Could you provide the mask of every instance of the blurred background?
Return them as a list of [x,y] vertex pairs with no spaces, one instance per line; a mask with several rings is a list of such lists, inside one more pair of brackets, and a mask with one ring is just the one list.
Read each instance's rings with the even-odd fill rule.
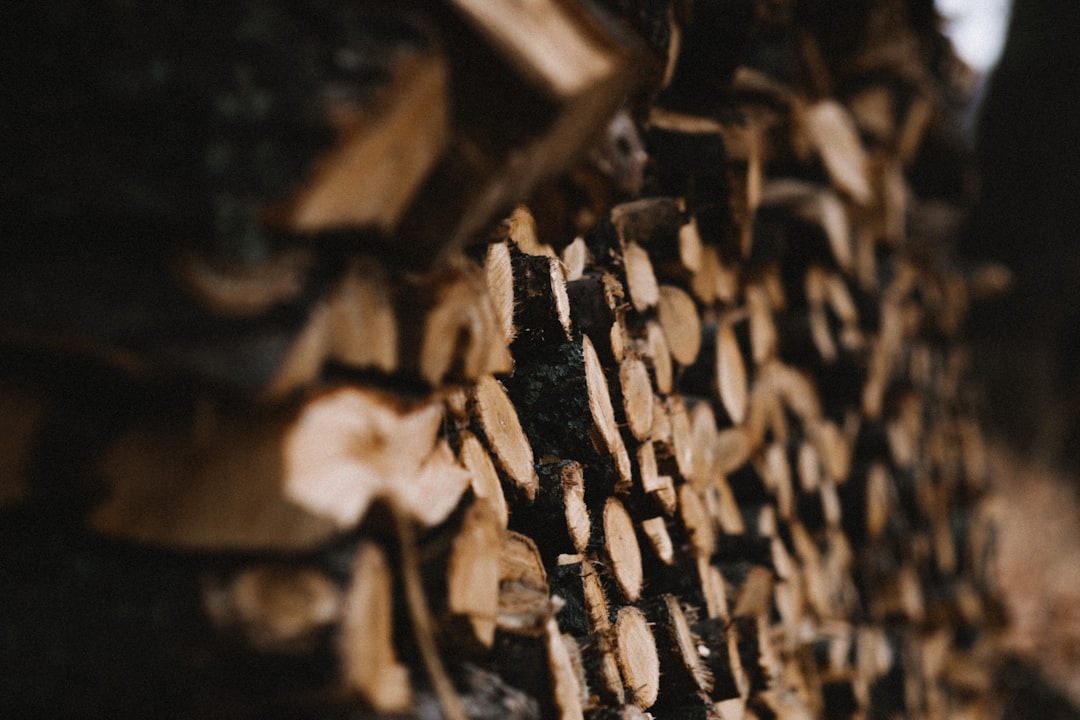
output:
[[965,122],[979,166],[979,193],[960,239],[960,255],[971,262],[991,260],[1005,263],[1014,273],[1010,292],[973,307],[969,327],[973,369],[980,381],[982,406],[993,444],[1000,530],[999,572],[1012,616],[1010,646],[1016,656],[1001,678],[1015,692],[1007,717],[1078,717],[1080,700],[1080,426],[1080,2],[1066,0],[936,0],[946,31],[976,76]]

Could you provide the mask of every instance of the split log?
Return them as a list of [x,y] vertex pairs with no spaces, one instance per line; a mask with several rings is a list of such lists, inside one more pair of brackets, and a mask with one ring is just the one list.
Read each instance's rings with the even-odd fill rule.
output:
[[[408,408],[396,396],[357,387],[343,387],[318,396],[299,408],[265,416],[217,411],[208,406],[203,418],[189,416],[149,418],[125,431],[107,450],[100,469],[111,493],[90,517],[90,525],[97,531],[146,543],[181,548],[218,549],[307,549],[323,544],[358,524],[375,498],[385,498],[402,511],[431,526],[444,520],[456,505],[469,481],[468,473],[458,465],[445,442],[435,440],[443,410],[430,399]],[[158,508],[154,514],[145,512],[146,507]]]

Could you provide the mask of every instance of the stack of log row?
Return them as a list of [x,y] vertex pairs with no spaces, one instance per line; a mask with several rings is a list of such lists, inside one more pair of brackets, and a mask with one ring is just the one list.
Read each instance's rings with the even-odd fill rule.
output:
[[[398,9],[415,30],[381,52],[383,85],[334,115],[342,146],[316,159],[304,187],[262,209],[258,225],[290,238],[254,264],[227,263],[203,247],[162,245],[146,277],[165,277],[164,308],[128,308],[108,292],[94,291],[86,308],[5,319],[0,414],[0,653],[2,705],[36,716],[598,718],[992,717],[1000,612],[990,565],[993,549],[982,438],[965,397],[965,354],[956,338],[969,300],[999,282],[1000,273],[964,274],[948,263],[947,238],[957,219],[964,168],[948,120],[955,71],[926,2],[698,2],[508,3],[450,0]],[[52,290],[35,264],[2,297],[15,310]]]

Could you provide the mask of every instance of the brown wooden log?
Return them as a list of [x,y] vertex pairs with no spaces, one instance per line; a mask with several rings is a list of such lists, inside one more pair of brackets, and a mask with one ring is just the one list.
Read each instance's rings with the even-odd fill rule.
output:
[[630,690],[629,695],[633,703],[643,709],[650,707],[656,702],[660,687],[660,663],[657,655],[656,642],[645,616],[641,611],[631,606],[626,606],[619,611],[614,626],[618,661],[624,684]]
[[703,661],[699,649],[700,642],[691,629],[691,624],[677,598],[670,594],[663,594],[655,604],[650,615],[654,623],[662,675],[669,676],[665,681],[665,691],[674,690],[682,685],[692,694],[712,692],[713,682],[710,670]]
[[374,708],[381,712],[398,712],[409,708],[412,703],[412,691],[408,669],[399,662],[393,640],[393,618],[392,573],[383,552],[373,543],[362,547],[354,559],[352,584],[344,600],[340,643],[345,687],[360,694]]
[[503,470],[529,498],[535,497],[538,485],[538,480],[534,469],[532,448],[518,420],[517,412],[501,384],[495,379],[489,376],[480,379],[473,392],[473,401],[477,419],[487,441]]
[[648,252],[636,242],[628,242],[623,251],[623,259],[626,275],[626,285],[629,296],[635,311],[639,313],[644,313],[657,306],[659,302],[659,286]]
[[[416,260],[430,262],[439,247],[461,247],[493,216],[526,197],[537,184],[568,166],[603,126],[622,100],[623,93],[635,84],[633,50],[628,37],[619,36],[603,17],[591,15],[587,10],[549,1],[523,14],[469,0],[455,0],[449,4],[457,18],[446,23],[455,30],[454,49],[456,135],[446,156],[431,173],[402,225],[401,235],[410,239],[409,255]],[[506,115],[496,124],[487,110],[492,96],[516,96],[512,122],[514,133],[503,132]],[[466,70],[479,67],[491,69],[481,76]]]
[[447,564],[447,590],[446,607],[451,616],[461,616],[469,627],[470,639],[489,649],[494,641],[500,601],[500,560],[503,531],[496,513],[485,504],[477,503],[466,511],[459,529],[453,540]]
[[593,425],[601,441],[600,445],[613,458],[620,485],[628,487],[631,481],[632,473],[629,456],[616,422],[610,394],[602,365],[588,336],[583,336],[582,341],[586,385],[589,407],[593,420]]
[[611,497],[606,501],[602,519],[604,551],[610,563],[610,568],[624,597],[629,602],[635,602],[640,598],[643,576],[641,554],[632,519],[618,498]]
[[494,512],[500,526],[505,528],[508,520],[508,507],[498,474],[488,452],[477,438],[467,431],[463,431],[459,437],[459,460],[470,475],[470,486],[478,502],[485,504]]
[[683,367],[691,366],[696,359],[701,346],[701,327],[700,316],[692,299],[686,292],[674,286],[664,285],[659,288],[658,303],[658,322],[663,331],[673,358]]
[[630,431],[634,438],[643,442],[649,438],[652,431],[653,421],[653,395],[651,383],[645,363],[639,358],[633,355],[627,355],[619,366],[619,376],[622,399],[622,408]]

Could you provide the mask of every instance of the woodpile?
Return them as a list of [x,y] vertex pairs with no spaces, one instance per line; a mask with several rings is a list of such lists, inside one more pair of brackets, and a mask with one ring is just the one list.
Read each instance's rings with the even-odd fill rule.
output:
[[[1000,611],[989,563],[993,550],[982,440],[964,396],[965,353],[957,338],[973,281],[948,263],[941,213],[957,202],[949,127],[949,60],[923,3],[685,2],[604,2],[606,12],[567,0],[512,3],[448,0],[409,4],[381,38],[380,87],[333,110],[338,146],[314,157],[302,188],[263,206],[259,222],[293,239],[254,265],[223,264],[202,249],[161,243],[152,270],[180,303],[118,317],[124,301],[94,292],[88,310],[105,316],[81,326],[49,308],[4,319],[0,400],[2,704],[36,716],[602,718],[992,717]],[[50,291],[36,265],[2,295],[6,308],[25,309],[27,287]],[[55,271],[75,276],[72,258]]]

